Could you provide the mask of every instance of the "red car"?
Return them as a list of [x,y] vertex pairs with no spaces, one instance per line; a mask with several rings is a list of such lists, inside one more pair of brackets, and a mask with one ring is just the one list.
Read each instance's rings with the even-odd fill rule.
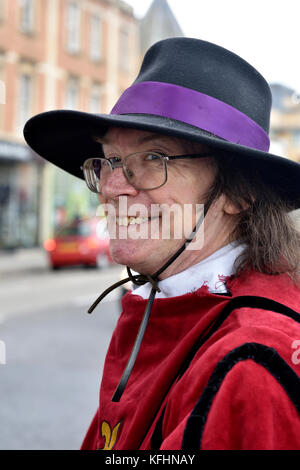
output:
[[98,218],[90,219],[77,219],[69,223],[58,228],[53,239],[47,239],[44,243],[44,249],[48,252],[50,265],[52,269],[57,269],[64,266],[77,265],[81,265],[99,267],[103,267],[113,262],[109,250],[109,238],[106,226],[106,221]]

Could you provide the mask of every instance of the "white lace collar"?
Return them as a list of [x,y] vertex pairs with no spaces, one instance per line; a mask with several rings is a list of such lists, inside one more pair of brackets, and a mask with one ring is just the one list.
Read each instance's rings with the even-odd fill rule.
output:
[[[221,248],[205,259],[183,271],[160,281],[158,285],[161,291],[156,294],[156,298],[160,298],[173,297],[197,290],[205,283],[211,293],[226,293],[227,291],[224,281],[225,278],[235,273],[234,266],[235,260],[244,249],[244,245],[233,242]],[[133,286],[133,294],[138,295],[144,298],[148,298],[151,290],[151,284],[147,283],[142,286]]]

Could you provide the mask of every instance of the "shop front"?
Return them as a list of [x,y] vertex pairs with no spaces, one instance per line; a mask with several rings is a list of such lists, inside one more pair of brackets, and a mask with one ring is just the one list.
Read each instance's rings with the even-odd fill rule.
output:
[[39,212],[39,200],[41,167],[42,163],[35,156],[27,146],[2,140],[0,143],[0,249],[12,249],[22,247],[32,247],[38,244]]

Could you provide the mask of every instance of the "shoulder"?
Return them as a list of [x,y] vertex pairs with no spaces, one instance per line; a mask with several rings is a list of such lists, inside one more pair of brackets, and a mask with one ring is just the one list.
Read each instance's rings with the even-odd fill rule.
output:
[[226,285],[234,297],[247,296],[254,296],[267,298],[275,302],[283,304],[292,309],[300,313],[300,278],[298,285],[286,274],[270,275],[253,271],[243,271],[237,276],[233,276],[227,279]]
[[[180,379],[172,392],[165,414],[165,422],[174,427],[180,421],[179,429],[184,430],[182,444],[184,449],[256,449],[299,448],[300,444],[300,307],[299,289],[293,287],[285,277],[278,276],[272,284],[270,278],[266,279],[262,276],[249,277],[249,285],[244,280],[232,286],[233,297],[226,304],[208,331],[201,336],[194,346],[192,355],[186,363]],[[290,426],[293,430],[289,432],[285,426]]]
[[[232,349],[214,364],[210,364],[208,376],[200,388],[201,371],[191,366],[180,386],[180,380],[175,388],[165,410],[163,431],[166,437],[162,448],[180,448],[184,450],[192,450],[265,449],[296,449],[300,447],[300,381],[297,366],[300,370],[300,345],[297,365],[290,357],[290,362],[284,360],[275,349],[256,343],[244,343]],[[182,447],[172,447],[172,444],[178,445],[180,441]]]
[[[286,303],[279,302],[275,295],[271,298],[260,295],[244,295],[234,297],[226,306],[213,333],[194,357],[194,372],[203,362],[210,365],[207,369],[206,384],[202,389],[187,420],[183,440],[183,446],[210,449],[287,449],[299,448],[300,440],[300,314],[291,307],[291,299],[286,298]],[[287,425],[292,429],[287,432]]]
[[257,273],[250,273],[249,275],[233,280],[231,284],[233,295],[221,312],[214,328],[215,330],[223,328],[224,334],[219,336],[226,352],[231,342],[236,345],[236,337],[240,338],[240,342],[257,342],[289,352],[293,341],[300,339],[300,290],[290,279],[287,275],[270,276]]
[[[266,449],[293,448],[300,445],[300,314],[284,304],[268,299],[249,296],[241,302],[228,303],[223,318],[211,336],[202,345],[195,355],[186,376],[187,382],[193,383],[193,407],[190,411],[186,422],[182,448],[231,449]],[[296,429],[289,433],[284,423]]]
[[268,351],[269,359],[265,349],[262,359],[260,356],[261,352],[259,347],[244,346],[228,354],[215,370],[189,416],[186,423],[183,439],[183,448],[222,449],[288,449],[299,448],[300,442],[300,379],[293,369],[273,351]]

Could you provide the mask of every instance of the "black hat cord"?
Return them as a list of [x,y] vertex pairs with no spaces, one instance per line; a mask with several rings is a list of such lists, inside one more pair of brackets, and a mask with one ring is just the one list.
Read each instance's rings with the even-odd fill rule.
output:
[[130,281],[137,285],[143,285],[148,282],[151,282],[152,287],[136,339],[129,358],[121,378],[112,397],[112,402],[118,402],[120,399],[125,389],[135,363],[143,338],[147,326],[153,303],[155,298],[156,292],[160,292],[158,285],[158,276],[183,252],[193,239],[202,224],[210,206],[213,200],[212,194],[211,195],[202,212],[192,233],[181,247],[159,270],[152,275],[142,275],[144,274],[133,275],[128,266],[127,269],[128,277],[114,284],[105,290],[95,301],[88,310],[88,313],[92,313],[96,306],[100,303],[103,298],[116,288],[129,281]]

